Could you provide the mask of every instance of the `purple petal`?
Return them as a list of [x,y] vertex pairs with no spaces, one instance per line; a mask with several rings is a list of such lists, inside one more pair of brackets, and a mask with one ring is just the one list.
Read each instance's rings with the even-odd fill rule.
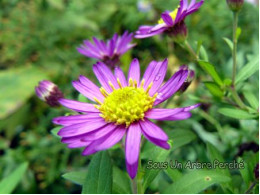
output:
[[189,111],[198,107],[202,104],[199,103],[197,104],[186,107],[184,107],[184,111]]
[[92,121],[88,122],[86,122],[75,124],[68,126],[63,127],[58,133],[59,136],[66,137],[71,137],[85,134],[96,130],[106,125],[107,125],[107,123],[104,119],[100,117],[100,119],[96,119]]
[[172,17],[168,14],[170,13],[165,12],[161,14],[161,16],[163,20],[167,25],[168,26],[173,26],[173,22]]
[[93,104],[85,103],[77,101],[66,99],[59,99],[59,103],[64,106],[72,110],[79,112],[99,112],[99,110],[95,108]]
[[128,76],[128,82],[131,77],[134,82],[134,79],[137,83],[138,86],[140,79],[140,67],[138,59],[135,58],[135,60],[134,58],[130,65]]
[[131,164],[127,163],[127,160],[126,162],[126,168],[129,175],[131,179],[134,179],[137,173],[138,167],[138,161],[133,164]]
[[115,71],[115,77],[119,79],[123,87],[126,87],[128,85],[124,74],[121,68],[117,66],[114,71]]
[[168,150],[169,148],[170,150],[170,145],[166,142],[168,141],[164,141],[156,139],[152,137],[151,137],[143,131],[144,132],[142,132],[145,138],[152,143],[160,147]]
[[146,70],[143,76],[143,79],[141,80],[144,80],[144,88],[146,89],[150,83],[151,81],[151,75],[153,72],[157,64],[157,62],[155,61],[151,61]]
[[188,71],[186,70],[180,70],[171,77],[158,91],[158,95],[156,101],[155,99],[154,105],[157,105],[161,103],[172,96],[175,92],[179,90],[179,89],[182,85],[186,79],[188,75]]
[[134,123],[130,125],[127,131],[125,143],[125,152],[126,160],[128,164],[132,165],[137,162],[138,162],[139,153],[140,149],[141,135],[141,129],[138,123]]
[[53,119],[53,123],[56,124],[66,126],[74,124],[79,123],[90,121],[94,119],[96,119],[100,118],[99,114],[101,113],[89,113],[91,114],[77,115],[65,116],[57,117]]
[[184,111],[184,108],[178,108],[170,109],[158,108],[154,108],[150,110],[145,113],[145,117],[150,118],[148,119],[152,119],[159,120],[170,116],[174,116],[176,114]]
[[83,141],[79,140],[77,141],[76,141],[72,143],[70,143],[68,144],[68,148],[75,148],[86,147],[91,144],[91,142]]
[[164,141],[167,141],[168,139],[168,137],[166,133],[159,127],[152,122],[147,119],[143,120],[145,121],[139,121],[139,123],[141,127],[142,133],[144,133],[150,137],[153,138]]
[[138,39],[150,37],[155,35],[163,33],[167,28],[166,26],[160,25],[159,26],[157,25],[153,27],[149,27],[149,29],[146,25],[146,27],[143,27],[137,31],[136,30],[135,38],[139,38]]

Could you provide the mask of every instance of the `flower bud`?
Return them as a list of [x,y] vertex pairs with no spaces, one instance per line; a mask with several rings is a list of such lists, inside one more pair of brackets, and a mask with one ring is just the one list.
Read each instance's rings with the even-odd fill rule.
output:
[[228,5],[231,10],[235,12],[239,11],[242,7],[244,2],[244,0],[226,0]]
[[179,70],[188,70],[188,76],[186,80],[182,85],[178,91],[182,93],[185,92],[193,80],[195,75],[194,71],[187,68],[189,67],[185,65],[181,65],[183,66],[180,66]]
[[49,105],[53,107],[58,106],[60,105],[58,101],[59,99],[64,97],[63,94],[58,87],[58,86],[51,82],[47,80],[42,80],[44,81],[40,81],[38,86],[35,87],[35,91],[37,96],[42,100],[44,101]]
[[173,42],[174,41],[178,43],[182,43],[187,39],[188,33],[187,28],[183,20],[182,22],[177,24],[173,26],[174,27],[165,32],[169,35],[167,36],[169,36],[173,38]]

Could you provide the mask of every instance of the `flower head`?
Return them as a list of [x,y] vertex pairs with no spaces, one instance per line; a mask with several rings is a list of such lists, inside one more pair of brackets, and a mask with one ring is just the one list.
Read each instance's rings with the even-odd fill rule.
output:
[[158,34],[165,33],[166,33],[171,36],[176,36],[180,34],[182,38],[186,38],[187,34],[186,25],[185,27],[184,21],[186,17],[199,9],[202,4],[203,4],[204,0],[200,0],[199,2],[196,2],[196,0],[191,0],[190,4],[188,0],[180,0],[180,5],[174,10],[170,12],[171,11],[165,11],[165,12],[161,14],[161,19],[159,20],[157,25],[153,26],[149,26],[145,25],[146,26],[140,26],[138,30],[136,33],[135,38],[145,38],[153,36]]
[[62,105],[68,108],[81,113],[77,115],[56,117],[53,121],[56,124],[65,126],[57,133],[62,137],[62,142],[68,144],[69,148],[85,147],[82,155],[89,155],[101,150],[108,149],[120,141],[126,134],[125,143],[125,153],[127,170],[131,178],[135,177],[137,172],[139,152],[142,134],[148,140],[156,145],[165,149],[169,149],[168,138],[167,134],[159,127],[149,119],[160,120],[181,120],[188,119],[191,115],[190,111],[198,106],[198,104],[187,107],[170,109],[153,108],[168,99],[176,92],[178,91],[188,77],[189,71],[185,69],[181,69],[162,85],[167,69],[168,59],[160,62],[152,61],[149,65],[144,74],[142,79],[140,79],[140,69],[138,60],[134,59],[130,66],[127,79],[119,67],[115,68],[114,73],[104,64],[99,62],[93,66],[93,70],[101,85],[100,88],[84,76],[80,76],[78,81],[73,81],[73,86],[81,93],[94,103],[86,103],[65,99],[59,101]]
[[93,37],[93,42],[92,44],[89,40],[85,40],[83,44],[78,48],[77,49],[79,53],[86,56],[91,58],[95,58],[100,60],[107,64],[108,66],[113,67],[118,64],[120,56],[122,55],[130,49],[136,45],[131,43],[133,35],[132,33],[128,34],[127,30],[122,36],[118,36],[117,34],[114,34],[113,38],[107,41],[107,43],[106,43],[102,40],[98,40],[97,38]]
[[188,76],[187,78],[181,87],[180,86],[179,92],[183,93],[183,92],[187,91],[186,90],[189,86],[193,80],[195,75],[194,71],[189,69],[188,66],[184,65],[183,65],[178,69],[183,70],[188,70]]
[[35,87],[35,91],[37,96],[42,100],[44,101],[51,106],[58,106],[60,105],[58,101],[60,99],[64,97],[63,94],[55,84],[50,81],[46,80],[42,80],[44,81],[40,81],[38,86]]
[[244,3],[244,0],[226,0],[228,5],[231,10],[236,12],[240,10],[241,10],[242,7]]

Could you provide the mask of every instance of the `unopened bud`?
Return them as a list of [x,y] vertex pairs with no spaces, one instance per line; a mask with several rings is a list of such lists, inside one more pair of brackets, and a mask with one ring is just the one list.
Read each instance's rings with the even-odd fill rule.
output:
[[35,87],[35,91],[37,96],[42,100],[44,101],[49,105],[53,107],[58,106],[60,105],[58,101],[60,99],[64,97],[62,92],[60,90],[57,85],[56,85],[50,81],[46,80],[42,80],[44,81],[40,81],[38,86]]
[[242,7],[244,3],[244,0],[226,0],[229,7],[232,11],[236,12],[240,10],[241,10]]
[[195,75],[194,71],[189,69],[188,66],[184,65],[183,65],[181,66],[180,66],[179,70],[188,70],[188,76],[187,78],[180,88],[179,91],[180,92],[182,93],[185,92],[193,80]]

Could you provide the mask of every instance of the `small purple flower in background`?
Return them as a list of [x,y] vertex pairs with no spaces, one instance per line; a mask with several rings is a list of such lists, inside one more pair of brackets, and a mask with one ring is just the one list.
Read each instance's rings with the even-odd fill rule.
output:
[[82,113],[77,115],[65,116],[58,117],[53,119],[53,123],[64,126],[57,134],[62,137],[61,142],[68,144],[69,148],[85,147],[82,155],[89,155],[102,150],[108,149],[117,143],[126,135],[125,140],[125,151],[127,171],[132,179],[137,175],[139,153],[142,135],[148,140],[156,145],[168,150],[171,146],[167,143],[168,137],[163,130],[150,120],[184,120],[191,117],[190,110],[196,108],[200,105],[198,104],[187,107],[170,109],[157,108],[153,108],[171,97],[177,92],[186,80],[189,74],[188,70],[182,69],[175,73],[168,81],[162,84],[167,71],[168,59],[160,62],[152,61],[149,65],[144,74],[142,79],[140,79],[140,68],[138,60],[134,59],[130,66],[127,79],[120,67],[115,67],[114,74],[106,65],[101,62],[97,62],[93,67],[94,72],[101,85],[100,88],[84,76],[80,76],[78,81],[73,81],[73,85],[78,91],[89,99],[94,103],[85,103],[67,99],[63,99],[59,100],[60,104],[70,109]]
[[38,86],[35,87],[35,91],[37,96],[42,100],[46,102],[48,104],[53,107],[58,106],[60,105],[58,101],[60,99],[64,97],[63,94],[55,84],[50,81],[46,80],[42,80],[44,81],[40,81]]
[[241,10],[242,7],[244,3],[244,0],[226,0],[227,3],[229,7],[232,11],[236,12],[240,10]]
[[131,43],[133,37],[133,33],[128,34],[127,30],[122,36],[118,36],[117,34],[114,34],[113,38],[107,41],[107,43],[106,43],[102,40],[98,40],[97,38],[93,37],[93,42],[92,44],[90,40],[85,40],[83,44],[78,48],[77,49],[79,53],[88,57],[97,59],[102,61],[111,68],[114,68],[117,64],[118,66],[120,56],[122,55],[130,49],[136,45]]
[[[137,32],[136,33],[135,38],[145,38],[149,37],[163,33],[167,33],[170,36],[175,37],[181,39],[177,41],[181,41],[187,37],[187,30],[184,21],[186,17],[196,11],[200,8],[204,1],[205,0],[202,0],[198,2],[195,1],[197,0],[191,0],[191,3],[187,0],[180,0],[180,5],[176,9],[171,12],[169,11],[165,11],[165,12],[161,14],[161,19],[159,20],[157,25],[153,26],[146,26],[148,25],[140,26]],[[180,36],[181,37],[176,37],[176,36]]]
[[137,5],[139,11],[144,12],[149,12],[152,8],[152,7],[151,3],[147,0],[138,0]]

